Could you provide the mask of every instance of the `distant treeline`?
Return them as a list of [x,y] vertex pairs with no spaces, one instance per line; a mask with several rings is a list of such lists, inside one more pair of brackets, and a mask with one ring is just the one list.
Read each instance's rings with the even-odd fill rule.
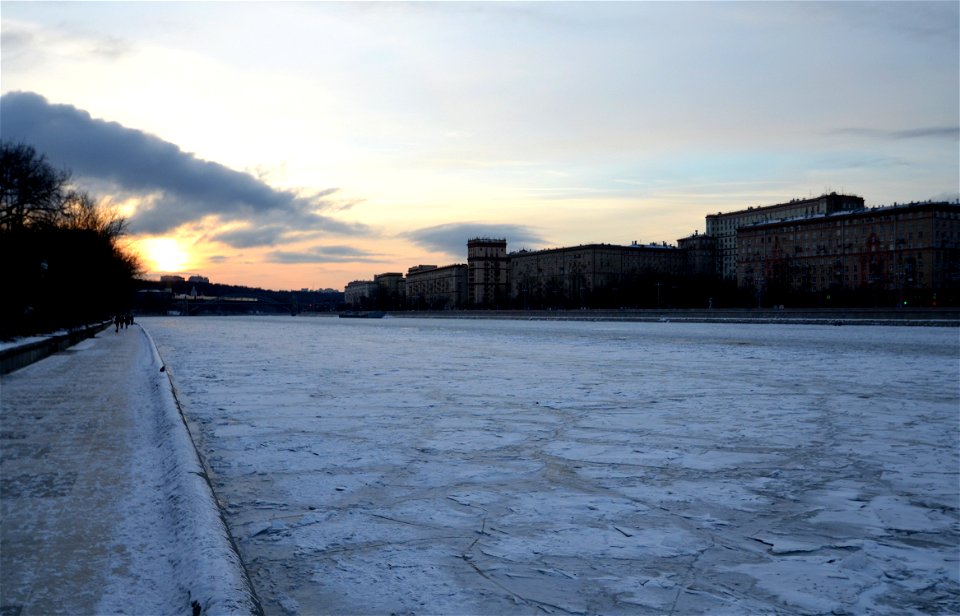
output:
[[0,266],[4,289],[0,310],[0,339],[84,325],[130,309],[135,278],[141,270],[137,257],[123,248],[120,241],[126,232],[126,221],[109,209],[99,206],[92,196],[70,186],[70,171],[57,169],[30,145],[0,141]]
[[[166,282],[138,280],[133,308],[140,314],[166,314],[171,311],[194,314],[276,313],[331,312],[343,309],[344,293],[337,291],[286,291],[268,290],[260,288],[207,282]],[[190,296],[195,293],[198,297],[216,298],[184,304],[183,296]],[[255,299],[257,301],[232,304],[224,301],[239,298]]]

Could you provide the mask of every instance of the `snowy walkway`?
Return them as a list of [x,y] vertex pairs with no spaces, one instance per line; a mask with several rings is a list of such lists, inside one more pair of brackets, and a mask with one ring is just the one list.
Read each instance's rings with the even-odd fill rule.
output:
[[248,613],[253,609],[236,557],[230,552],[220,521],[173,400],[168,381],[148,337],[136,326],[116,334],[112,328],[59,354],[5,376],[0,381],[0,504],[3,508],[0,541],[0,614],[23,616],[38,614],[190,614],[193,601],[206,613]]

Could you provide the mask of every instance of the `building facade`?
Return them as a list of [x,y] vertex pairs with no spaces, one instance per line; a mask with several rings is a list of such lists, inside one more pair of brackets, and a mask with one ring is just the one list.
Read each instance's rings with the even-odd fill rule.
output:
[[344,293],[344,302],[346,306],[352,309],[371,309],[373,299],[376,295],[377,285],[375,281],[363,281],[358,280],[350,282],[346,285]]
[[397,272],[378,274],[373,281],[354,281],[346,286],[346,303],[353,308],[436,310],[470,308],[574,308],[742,306],[758,301],[766,304],[807,302],[811,304],[890,305],[895,298],[922,305],[960,305],[960,203],[922,203],[866,209],[861,197],[832,193],[821,197],[707,216],[707,233],[680,238],[674,247],[665,243],[629,246],[600,244],[508,253],[506,239],[474,238],[467,241],[467,264],[411,266],[405,277]]
[[852,211],[865,208],[863,197],[832,193],[809,199],[797,199],[789,202],[767,206],[754,207],[727,213],[706,216],[706,234],[716,238],[716,274],[724,279],[731,280],[737,276],[737,258],[738,254],[737,231],[740,227],[790,218],[810,217],[844,211]]
[[956,291],[960,286],[960,205],[948,203],[916,203],[761,223],[739,228],[737,236],[738,254],[737,277],[739,287],[753,289],[759,294],[842,296],[858,295],[861,300],[883,303],[902,302],[932,304],[944,299],[942,294]]
[[635,303],[638,294],[648,293],[652,296],[658,292],[657,278],[664,280],[682,274],[684,269],[684,254],[676,248],[664,245],[638,245],[624,246],[601,244],[592,244],[582,246],[534,251],[520,251],[509,255],[510,296],[519,307],[530,308],[565,306],[578,307],[603,305],[612,306]]
[[376,285],[376,308],[381,310],[402,308],[405,301],[405,283],[404,274],[397,272],[391,272],[374,275],[374,282]]
[[714,236],[694,232],[695,234],[678,240],[678,248],[684,253],[686,273],[693,276],[703,278],[715,276],[717,258],[716,251],[717,241]]
[[505,307],[508,302],[509,276],[509,260],[506,249],[507,243],[506,239],[474,238],[467,241],[468,261],[468,293],[467,300],[470,306],[481,308]]
[[465,308],[467,301],[467,265],[461,264],[454,264],[441,267],[433,265],[420,265],[409,268],[405,284],[406,304],[408,308],[418,310],[443,310]]

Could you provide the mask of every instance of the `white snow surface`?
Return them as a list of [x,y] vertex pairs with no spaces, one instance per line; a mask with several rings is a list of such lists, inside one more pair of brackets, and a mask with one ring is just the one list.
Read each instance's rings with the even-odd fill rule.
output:
[[[6,452],[4,480],[32,482],[64,464],[64,492],[53,496],[10,489],[4,502],[4,522],[14,539],[4,560],[7,571],[2,615],[25,613],[181,615],[191,613],[195,601],[205,615],[257,613],[257,606],[185,425],[154,344],[136,327],[130,331],[86,340],[6,377],[0,384]],[[26,433],[45,429],[52,433],[34,453],[16,453],[25,443],[30,451]],[[30,430],[12,437],[25,422],[31,422]],[[32,543],[20,539],[20,532],[33,532]]]
[[903,614],[960,613],[960,376],[960,339],[953,328],[392,319],[374,320],[273,317],[142,318],[168,366],[230,527],[267,614],[770,614]]
[[[179,586],[187,590],[187,596],[209,616],[224,614],[255,614],[258,609],[238,554],[232,544],[200,459],[188,432],[174,395],[169,375],[159,372],[163,362],[148,332],[144,329],[153,362],[148,366],[158,383],[154,394],[160,403],[151,436],[155,439],[153,456],[145,446],[133,469],[135,476],[156,477],[158,468],[162,470],[163,486],[160,492],[166,502],[165,509],[171,512],[174,531],[173,544],[167,544],[167,557],[171,562]],[[115,598],[128,594],[125,588],[106,590],[102,613],[109,613],[105,607],[123,603]],[[134,502],[157,497],[156,489],[147,482],[142,482]]]
[[46,340],[57,335],[66,334],[66,330],[43,336],[37,336],[21,337],[10,340],[0,340],[0,351],[28,346],[34,343]]

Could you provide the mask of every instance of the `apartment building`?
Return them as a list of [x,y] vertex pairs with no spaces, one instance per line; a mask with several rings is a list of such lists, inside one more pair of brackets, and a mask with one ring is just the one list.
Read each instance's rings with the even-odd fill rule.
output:
[[717,239],[712,236],[696,232],[692,235],[684,238],[678,239],[677,246],[685,255],[685,270],[688,275],[702,278],[714,276],[716,271],[716,255]]
[[468,266],[463,264],[455,264],[440,267],[433,265],[419,265],[408,269],[405,283],[406,303],[408,308],[419,310],[439,310],[465,308],[467,301],[467,272]]
[[405,299],[405,286],[406,282],[403,273],[397,272],[389,272],[375,275],[374,280],[377,298],[376,305],[377,309],[385,309],[393,307],[402,306]]
[[737,278],[739,286],[765,292],[821,294],[848,292],[902,299],[916,298],[926,303],[936,303],[935,293],[960,287],[960,204],[941,203],[919,203],[832,213],[743,226],[737,232],[738,255]]
[[857,196],[832,193],[809,199],[796,199],[789,202],[766,206],[750,207],[746,209],[727,213],[720,213],[706,216],[706,234],[716,238],[716,274],[724,279],[731,280],[736,278],[738,249],[737,240],[737,230],[744,226],[786,219],[815,216],[844,211],[852,211],[864,208],[864,199]]
[[367,281],[355,280],[346,285],[344,293],[344,303],[348,306],[355,309],[366,308],[371,308],[370,303],[376,294],[377,286],[376,282],[372,281]]
[[602,304],[616,304],[618,299],[625,302],[639,292],[656,293],[655,281],[650,279],[648,288],[638,289],[644,279],[660,277],[664,279],[681,275],[685,269],[684,253],[676,248],[664,244],[640,245],[635,243],[629,246],[594,244],[537,251],[519,251],[509,255],[510,275],[510,295],[521,307],[533,307],[566,305],[575,307]]
[[826,294],[860,303],[887,304],[896,293],[926,304],[960,301],[960,203],[922,203],[865,209],[862,197],[832,193],[819,197],[707,216],[707,232],[678,239],[676,247],[665,244],[623,245],[597,244],[507,253],[507,239],[474,238],[467,241],[467,264],[410,267],[405,278],[396,272],[377,275],[373,281],[355,281],[346,286],[347,305],[373,307],[371,297],[390,298],[375,306],[381,309],[523,308],[710,305],[717,301],[743,303],[751,290],[759,295],[780,295],[786,301],[811,301],[818,303]]
[[509,261],[506,249],[507,243],[506,239],[474,238],[467,241],[468,259],[468,273],[467,277],[468,293],[467,300],[472,307],[487,308],[506,307],[508,300],[508,289]]

